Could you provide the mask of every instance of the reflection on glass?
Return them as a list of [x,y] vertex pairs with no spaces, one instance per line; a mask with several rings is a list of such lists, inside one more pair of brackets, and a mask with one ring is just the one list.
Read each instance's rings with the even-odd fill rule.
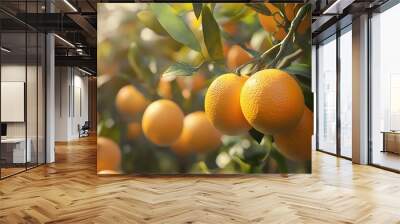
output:
[[331,40],[326,43],[320,45],[318,49],[318,90],[319,88],[318,95],[318,149],[332,153],[336,153],[336,42],[335,37],[332,37]]
[[27,80],[26,85],[27,91],[26,98],[27,108],[26,106],[27,114],[27,143],[29,144],[28,149],[30,148],[30,161],[28,161],[27,166],[28,168],[33,167],[37,165],[38,147],[37,146],[37,76],[38,70],[37,66],[38,58],[37,45],[38,38],[37,33],[32,31],[28,31],[27,36],[27,51],[28,55],[27,68]]
[[371,91],[371,119],[372,123],[371,127],[372,139],[372,163],[393,169],[400,170],[400,112],[399,98],[400,92],[400,70],[398,56],[398,52],[400,52],[400,45],[397,43],[400,38],[400,33],[392,27],[397,27],[400,20],[400,5],[397,5],[380,14],[376,14],[371,18],[372,34],[372,49],[371,60],[372,58]]
[[1,145],[2,178],[22,171],[26,169],[26,163],[31,161],[30,141],[27,145],[26,136],[25,103],[26,77],[26,32],[16,32],[14,33],[1,33],[1,45],[9,50],[10,52],[2,51],[1,64],[1,121],[4,130],[2,134]]
[[340,38],[340,102],[340,117],[341,125],[340,123],[341,130],[340,134],[341,144],[341,155],[347,157],[352,158],[352,34],[351,29],[347,32],[342,34]]
[[38,84],[37,88],[38,92],[38,106],[37,104],[38,109],[37,114],[38,112],[38,124],[37,122],[38,128],[38,134],[37,138],[38,140],[37,144],[38,150],[38,164],[44,164],[45,162],[45,105],[45,69],[44,71],[46,53],[45,55],[45,35],[39,32],[38,39],[39,37],[38,44],[38,75],[37,80]]

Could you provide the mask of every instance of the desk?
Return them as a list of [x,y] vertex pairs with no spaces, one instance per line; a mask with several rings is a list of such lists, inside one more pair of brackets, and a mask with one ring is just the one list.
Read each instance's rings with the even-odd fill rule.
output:
[[380,133],[383,133],[383,151],[381,152],[390,152],[398,154],[400,154],[400,132],[396,131],[397,132],[391,131],[385,131]]
[[[4,138],[6,139],[1,139],[2,154],[2,159],[6,159],[6,163],[12,163],[16,164],[21,163],[31,162],[31,148],[32,142],[30,138],[28,138],[25,142],[25,138]],[[28,143],[26,149],[26,153],[25,150],[25,146],[26,142]]]

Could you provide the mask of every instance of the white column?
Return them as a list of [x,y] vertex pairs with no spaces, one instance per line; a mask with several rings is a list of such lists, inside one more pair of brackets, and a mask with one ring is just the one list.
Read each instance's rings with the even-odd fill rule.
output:
[[54,34],[47,34],[46,39],[47,50],[46,55],[47,64],[46,79],[47,88],[46,91],[46,97],[47,102],[46,113],[47,117],[46,118],[47,123],[46,130],[46,139],[47,147],[46,151],[47,155],[46,163],[51,163],[55,161],[55,147],[54,143],[55,129],[55,57],[54,50],[55,46],[54,41]]
[[360,17],[353,19],[352,30],[353,31],[352,38],[352,47],[353,53],[352,58],[353,66],[352,93],[353,97],[352,102],[352,159],[354,163],[363,164],[368,164],[368,15],[361,15]]

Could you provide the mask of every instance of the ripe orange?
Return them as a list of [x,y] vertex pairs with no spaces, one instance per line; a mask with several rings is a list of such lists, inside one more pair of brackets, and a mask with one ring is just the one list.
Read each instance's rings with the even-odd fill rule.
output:
[[223,53],[225,57],[228,55],[230,49],[230,45],[224,42],[223,45]]
[[310,28],[311,24],[311,17],[310,13],[307,13],[302,20],[299,25],[297,31],[301,34],[303,34]]
[[[270,10],[273,16],[267,16],[262,14],[258,14],[259,21],[263,28],[268,32],[272,33],[276,40],[283,40],[287,34],[285,28],[291,25],[286,23],[285,24],[285,20],[279,13],[279,9],[270,3],[265,3],[266,7]],[[286,3],[284,9],[284,13],[289,22],[293,20],[297,13],[300,8],[298,4]],[[304,34],[306,30],[310,27],[311,23],[311,18],[308,13],[301,21],[297,30],[300,34]],[[284,27],[280,27],[281,24]]]
[[237,27],[237,23],[233,22],[227,22],[222,25],[223,30],[227,33],[232,36],[236,34],[238,31]]
[[183,77],[181,76],[177,78],[177,82],[179,86],[182,90],[187,90],[197,92],[204,88],[204,87],[206,83],[206,78],[203,74],[199,73],[189,76]]
[[132,123],[128,124],[127,131],[127,135],[128,139],[133,140],[137,138],[141,135],[141,125],[139,123],[135,122],[130,122]]
[[161,78],[159,82],[158,87],[157,93],[163,98],[167,99],[171,99],[172,97],[172,92],[171,85],[169,81]]
[[115,103],[117,108],[120,113],[132,116],[132,117],[136,116],[136,114],[143,111],[147,105],[147,101],[143,95],[132,85],[127,85],[123,87],[122,87],[117,94]]
[[238,45],[234,45],[229,49],[226,60],[227,60],[227,65],[230,70],[234,70],[241,65],[242,65],[250,61],[252,58],[245,50]]
[[232,73],[228,73],[218,77],[212,82],[207,91],[205,98],[205,111],[209,119],[214,126],[223,133],[229,135],[238,135],[247,132],[250,128],[250,126],[243,115],[240,104],[240,94],[242,87],[248,78],[245,76],[239,76]]
[[114,171],[119,170],[120,163],[121,159],[121,152],[119,147],[113,140],[103,137],[98,137],[97,140],[97,171],[108,170],[112,170]]
[[266,69],[253,74],[245,83],[242,88],[240,98],[240,103],[244,116],[252,127],[266,134],[273,134],[287,130],[296,126],[303,114],[305,105],[302,91],[296,80],[286,72],[276,69]]
[[279,151],[286,157],[292,160],[301,161],[311,160],[311,145],[312,139],[311,139],[313,131],[313,113],[307,108],[306,108],[301,119],[296,127],[285,132],[275,135],[274,136],[275,143]]
[[162,146],[166,146],[172,144],[177,140],[181,133],[183,127],[183,123],[184,115],[182,111],[177,104],[169,100],[162,99],[152,102],[146,109],[143,115],[142,122],[142,129],[144,134],[149,140],[155,144]]
[[297,13],[298,9],[298,6],[300,6],[296,3],[285,3],[284,10],[286,16],[289,21],[292,21]]
[[192,152],[196,152],[201,153],[210,151],[216,149],[221,143],[221,135],[219,131],[212,125],[203,111],[198,111],[187,115],[184,120],[184,126],[181,134],[177,141],[171,146],[171,149],[180,155],[184,155]]
[[275,32],[278,27],[279,24],[283,24],[284,22],[284,18],[281,17],[278,13],[279,13],[279,9],[271,3],[265,3],[265,5],[270,11],[273,15],[269,16],[264,15],[260,13],[258,15],[259,21],[265,30],[272,33]]

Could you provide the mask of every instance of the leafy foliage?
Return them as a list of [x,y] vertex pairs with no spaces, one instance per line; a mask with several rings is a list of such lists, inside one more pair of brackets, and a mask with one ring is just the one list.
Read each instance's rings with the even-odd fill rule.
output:
[[188,26],[184,22],[181,17],[176,14],[173,8],[166,3],[151,3],[151,8],[158,20],[158,21],[168,34],[177,41],[189,47],[194,50],[199,51],[201,50],[200,46],[196,38],[193,34]]
[[204,7],[203,5],[202,16],[202,22],[203,34],[206,47],[207,47],[208,53],[213,60],[220,60],[224,58],[221,39],[219,26],[218,25],[209,7],[205,5]]

